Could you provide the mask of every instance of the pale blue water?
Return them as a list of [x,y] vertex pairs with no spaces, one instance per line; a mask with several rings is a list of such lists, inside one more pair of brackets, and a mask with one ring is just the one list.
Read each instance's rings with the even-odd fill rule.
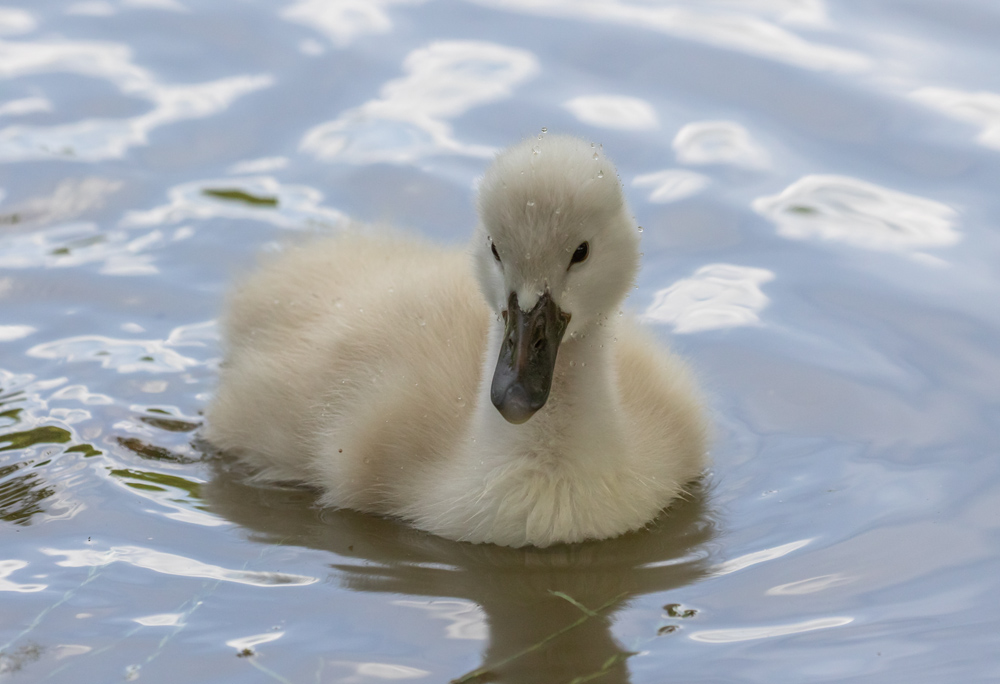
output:
[[[1000,4],[989,2],[758,0],[649,1],[361,0],[283,2],[163,0],[24,1],[0,8],[0,682],[445,682],[486,667],[480,682],[984,682],[1000,680],[1000,305]],[[336,228],[345,218],[401,224],[436,241],[462,243],[474,222],[474,184],[494,150],[544,128],[602,142],[618,168],[643,233],[644,270],[628,305],[695,366],[709,395],[716,435],[706,488],[650,530],[603,543],[536,551],[453,544],[384,520],[313,508],[306,492],[252,486],[205,453],[195,437],[220,361],[215,319],[229,280],[286,239]]]

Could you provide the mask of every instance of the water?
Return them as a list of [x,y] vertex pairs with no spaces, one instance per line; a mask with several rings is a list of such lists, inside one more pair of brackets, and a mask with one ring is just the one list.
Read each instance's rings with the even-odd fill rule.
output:
[[[1000,6],[983,2],[768,0],[689,2],[367,1],[349,3],[157,0],[31,1],[0,6],[0,680],[15,682],[205,681],[374,682],[383,680],[553,682],[974,682],[1000,679],[1000,466],[998,447],[1000,287],[1000,71]],[[648,530],[612,541],[539,551],[452,544],[386,520],[312,508],[309,492],[247,485],[231,465],[207,455],[196,434],[220,361],[215,321],[228,282],[281,242],[337,227],[346,218],[401,224],[436,241],[462,243],[474,222],[473,187],[494,149],[542,130],[589,137],[615,160],[643,233],[644,269],[627,305],[692,362],[707,390],[716,435],[707,485]]]

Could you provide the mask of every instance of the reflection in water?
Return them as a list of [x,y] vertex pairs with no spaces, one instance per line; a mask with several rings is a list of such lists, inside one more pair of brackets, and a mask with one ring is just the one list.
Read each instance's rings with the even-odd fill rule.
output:
[[168,347],[169,341],[157,340],[126,340],[94,335],[83,335],[39,344],[29,349],[26,354],[31,357],[69,362],[90,361],[100,362],[102,368],[115,370],[120,373],[142,372],[155,373],[181,372],[200,363],[196,360],[182,355]]
[[30,523],[33,516],[44,511],[41,503],[55,494],[55,489],[47,485],[37,472],[30,472],[14,475],[23,466],[30,466],[30,461],[22,464],[15,464],[0,466],[0,520],[20,525],[26,525]]
[[[49,408],[49,403],[60,398],[57,392],[44,399],[40,393],[60,385],[65,379],[53,381],[34,381],[33,376],[16,376],[0,369],[0,520],[22,526],[31,525],[40,513],[45,518],[70,517],[81,509],[81,505],[49,482],[46,466],[70,455],[81,455],[85,458],[100,453],[90,444],[74,442],[74,433],[62,426],[89,419],[89,412],[81,409]],[[52,425],[51,421],[58,421],[62,425]]]
[[778,195],[761,197],[753,201],[752,209],[776,223],[778,235],[793,239],[819,238],[823,240],[842,242],[851,246],[872,250],[903,251],[919,248],[948,246],[958,242],[962,237],[956,228],[957,212],[947,205],[928,199],[892,190],[851,177],[828,175],[807,175],[789,186]]
[[[31,468],[34,461],[25,457],[33,446],[60,445],[71,441],[72,435],[68,430],[52,425],[45,425],[34,428],[8,432],[5,426],[0,434],[0,457],[8,456],[5,452],[12,452],[15,458],[5,464],[0,460],[0,520],[20,525],[29,525],[32,517],[43,511],[41,503],[55,494],[55,489],[47,484],[38,471]],[[22,408],[6,409],[0,416],[11,426],[21,422]]]
[[23,325],[0,325],[0,342],[5,342],[17,340],[32,334],[37,330],[33,326]]
[[480,671],[462,681],[562,682],[602,673],[600,682],[628,682],[626,661],[631,652],[617,643],[610,629],[614,614],[634,597],[687,585],[706,576],[710,569],[704,546],[714,534],[702,491],[695,492],[690,501],[678,503],[646,530],[606,541],[538,549],[517,549],[444,540],[393,521],[349,511],[315,510],[313,496],[302,489],[251,487],[220,463],[216,476],[202,490],[210,510],[250,530],[258,543],[291,544],[332,551],[342,558],[334,566],[344,587],[357,591],[408,595],[403,607],[427,610],[450,624],[442,627],[446,636],[473,638],[489,633]]
[[583,123],[601,127],[626,130],[649,130],[657,128],[659,124],[653,107],[644,100],[632,97],[608,95],[593,95],[574,98],[564,103],[564,107]]
[[245,175],[264,174],[286,168],[289,164],[289,158],[282,156],[274,156],[242,161],[232,165],[227,169],[227,173],[235,175]]
[[760,639],[788,635],[846,625],[854,620],[850,617],[831,617],[805,621],[800,623],[759,627],[740,628],[698,631],[691,634],[690,638],[695,641],[710,643],[724,643],[755,640]]
[[750,553],[727,561],[712,568],[712,576],[719,576],[736,572],[757,564],[774,560],[804,547],[810,543],[812,539],[805,539]]
[[754,141],[747,130],[740,124],[730,121],[703,121],[688,123],[678,132],[673,141],[673,146],[679,162],[687,164],[728,164],[750,168],[763,168],[769,165],[768,155],[762,147]]
[[[205,506],[199,502],[202,483],[168,473],[131,468],[129,469],[110,469],[110,475],[130,489],[131,494],[140,496],[168,511],[167,513],[160,513],[163,517],[180,522],[205,527],[217,527],[227,525],[226,521],[206,512]],[[177,459],[155,459],[151,460],[165,460],[177,464]],[[157,509],[146,509],[153,512]]]
[[633,179],[633,185],[637,187],[653,188],[648,197],[648,201],[656,203],[666,203],[676,201],[696,194],[709,185],[710,181],[708,177],[698,173],[684,170],[670,169],[637,176]]
[[47,99],[43,97],[31,97],[8,101],[0,105],[0,116],[20,116],[35,113],[48,112],[52,110],[52,103]]
[[132,619],[133,621],[144,626],[178,626],[183,624],[182,621],[183,615],[179,613],[166,613],[144,616]]
[[29,198],[11,207],[5,207],[0,219],[0,223],[9,225],[22,224],[41,225],[74,219],[88,211],[99,208],[104,204],[105,198],[121,188],[122,182],[96,177],[89,177],[80,179],[68,179],[61,181],[53,193]]
[[340,161],[356,164],[386,162],[399,164],[412,163],[423,157],[438,154],[455,154],[487,158],[495,152],[492,147],[463,143],[455,139],[448,121],[473,107],[509,97],[513,88],[537,73],[538,65],[534,56],[526,51],[481,41],[439,41],[412,52],[405,59],[403,65],[406,76],[386,83],[380,90],[381,97],[346,112],[336,119],[313,128],[303,137],[300,148],[326,161]]
[[131,147],[147,144],[149,134],[156,128],[182,120],[212,116],[226,110],[238,97],[272,85],[273,79],[269,75],[238,76],[192,85],[162,85],[151,72],[133,63],[130,49],[123,44],[89,41],[46,40],[29,42],[0,41],[0,78],[8,79],[32,74],[67,73],[106,80],[118,87],[123,96],[141,98],[154,103],[151,110],[136,117],[117,119],[87,119],[71,123],[48,126],[15,125],[0,129],[0,161],[7,162],[47,159],[61,159],[90,162],[123,158]]
[[67,268],[96,262],[101,264],[99,271],[102,275],[152,275],[159,272],[153,261],[154,257],[149,251],[191,236],[180,229],[169,237],[159,230],[135,237],[127,231],[106,231],[91,223],[70,223],[32,232],[16,233],[5,238],[0,236],[0,268]]
[[280,16],[289,21],[303,24],[321,32],[336,46],[343,48],[359,36],[386,33],[392,29],[392,23],[387,10],[390,5],[409,4],[416,4],[424,0],[340,0],[333,2],[326,0],[300,0],[280,11]]
[[188,10],[177,0],[118,0],[118,8],[109,0],[83,0],[70,5],[66,10],[66,14],[75,14],[89,16],[111,16],[117,14],[120,10],[133,9],[146,9],[179,12],[184,12]]
[[692,333],[706,330],[760,324],[759,312],[768,305],[769,299],[760,289],[760,285],[774,279],[774,274],[766,269],[728,264],[711,264],[698,269],[692,277],[679,280],[667,288],[657,291],[653,302],[641,316],[642,320],[655,323],[673,324],[675,333]]
[[[812,43],[779,26],[751,14],[718,11],[720,6],[742,11],[744,3],[717,1],[715,8],[703,9],[707,2],[684,8],[680,2],[655,3],[631,2],[624,0],[469,0],[476,4],[541,15],[612,23],[645,30],[651,30],[776,60],[809,69],[851,72],[867,69],[871,60],[858,52]],[[787,3],[762,1],[745,4],[750,11],[771,7],[787,7]],[[821,13],[807,8],[799,17],[824,19]]]
[[252,652],[252,647],[260,644],[272,642],[284,636],[284,632],[272,632],[248,636],[227,641],[226,645],[237,649],[241,655],[250,655],[246,651],[248,648]]
[[[48,586],[44,584],[28,584],[16,582],[8,578],[15,572],[29,566],[28,562],[21,560],[12,559],[8,560],[0,560],[0,592],[32,593],[45,590]],[[4,672],[0,669],[0,673]]]
[[799,595],[815,593],[850,583],[853,580],[838,573],[809,578],[776,586],[771,588],[766,591],[766,595]]
[[336,226],[343,224],[347,217],[339,211],[322,205],[323,194],[313,187],[301,185],[287,185],[270,176],[215,179],[188,182],[171,188],[168,192],[169,203],[144,211],[129,211],[120,223],[125,227],[165,225],[190,220],[205,220],[218,218],[243,219],[265,222],[283,228],[302,228],[309,225]]
[[51,556],[61,556],[65,558],[55,564],[64,567],[99,567],[116,562],[122,562],[138,567],[169,575],[211,579],[263,587],[301,586],[318,582],[316,578],[285,573],[252,571],[227,569],[178,555],[135,546],[115,546],[104,552],[89,548],[71,549],[41,548],[42,553]]
[[32,32],[36,27],[36,22],[30,13],[24,10],[14,8],[0,7],[0,36],[11,35],[15,35]]
[[910,96],[915,100],[927,106],[942,112],[952,118],[981,126],[982,130],[977,137],[977,142],[985,147],[1000,150],[1000,94],[985,91],[975,92],[968,92],[944,88],[926,87],[915,90]]

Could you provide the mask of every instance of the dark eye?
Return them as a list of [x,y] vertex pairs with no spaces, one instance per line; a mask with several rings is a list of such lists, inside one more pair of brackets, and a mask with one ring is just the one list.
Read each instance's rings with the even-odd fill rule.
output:
[[500,257],[494,244],[491,241],[491,251],[497,262],[501,261]]
[[570,265],[580,263],[586,260],[589,254],[589,242],[582,242],[576,249],[573,254]]

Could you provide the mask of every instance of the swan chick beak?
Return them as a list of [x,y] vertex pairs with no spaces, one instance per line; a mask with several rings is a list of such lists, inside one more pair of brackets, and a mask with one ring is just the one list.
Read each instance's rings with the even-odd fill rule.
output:
[[512,424],[523,424],[546,403],[551,387],[557,351],[570,319],[570,314],[562,312],[547,291],[530,312],[523,312],[519,306],[516,293],[510,293],[507,310],[503,312],[506,325],[502,344],[491,387],[491,400],[503,417]]

